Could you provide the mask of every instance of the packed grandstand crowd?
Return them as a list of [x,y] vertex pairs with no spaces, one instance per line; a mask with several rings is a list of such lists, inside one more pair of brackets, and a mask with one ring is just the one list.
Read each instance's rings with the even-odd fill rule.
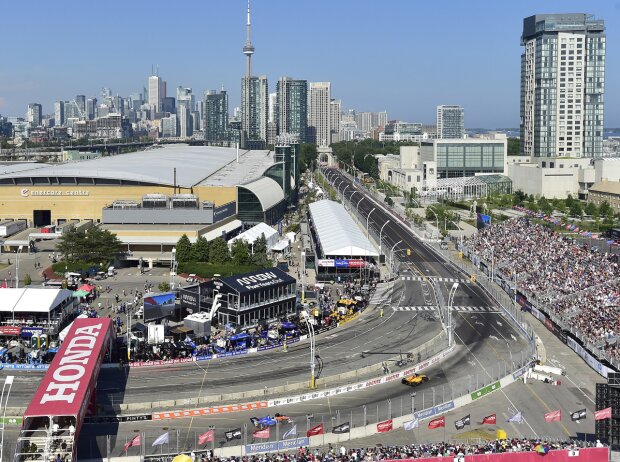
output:
[[[544,441],[539,439],[513,438],[514,439],[499,440],[476,443],[436,443],[401,445],[397,446],[379,445],[372,447],[349,449],[343,446],[339,448],[330,445],[325,450],[318,449],[299,448],[296,452],[282,453],[271,453],[229,458],[214,457],[211,450],[198,454],[194,454],[194,460],[205,462],[358,462],[368,462],[384,460],[436,457],[454,457],[467,455],[532,451],[544,454],[551,450],[556,450],[560,449],[571,450],[590,447],[604,447],[599,441],[593,442],[588,442],[573,440],[569,441],[553,442]],[[166,460],[164,457],[149,460]]]
[[620,267],[617,254],[600,253],[597,248],[556,232],[551,228],[532,222],[526,217],[510,220],[485,228],[471,238],[466,244],[469,250],[494,266],[495,272],[509,281],[517,280],[518,289],[547,310],[557,315],[572,327],[577,329],[588,341],[605,350],[610,355],[620,360],[620,352],[615,339],[620,332],[620,316],[616,308],[620,305]]

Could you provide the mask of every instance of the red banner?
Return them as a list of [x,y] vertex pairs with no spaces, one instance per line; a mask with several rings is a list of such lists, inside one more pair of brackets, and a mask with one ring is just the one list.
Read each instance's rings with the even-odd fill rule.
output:
[[124,448],[123,446],[125,453],[130,447],[137,446],[141,446],[141,435],[138,435],[133,438],[133,439],[126,443],[125,442]]
[[252,433],[254,438],[263,439],[269,439],[270,437],[270,427],[267,427],[261,430],[256,430]]
[[320,435],[324,433],[324,428],[323,424],[316,425],[318,426],[313,427],[307,431],[307,437],[315,436],[316,435]]
[[544,417],[545,421],[548,422],[561,421],[562,417],[562,413],[561,410],[557,410],[545,414]]
[[214,430],[210,430],[198,436],[198,444],[200,445],[204,444],[208,442],[213,442],[214,440]]
[[0,326],[0,335],[15,336],[19,336],[21,332],[21,328],[17,326]]
[[349,268],[363,268],[365,265],[365,261],[362,259],[350,259],[349,261],[348,259],[348,264]]
[[496,423],[496,414],[491,414],[491,415],[484,417],[481,423],[482,424],[486,424],[495,425]]
[[[533,451],[529,452],[517,452],[468,455],[464,457],[464,462],[571,462],[608,462],[609,458],[609,448],[588,448],[571,451],[569,450],[552,450],[543,456]],[[450,457],[430,457],[411,459],[385,460],[381,462],[452,462],[456,459],[452,456]]]
[[600,420],[607,419],[611,418],[612,414],[612,409],[613,408],[609,407],[604,409],[596,411],[595,410],[594,416],[594,420]]
[[434,429],[442,427],[445,427],[445,417],[442,416],[442,417],[432,420],[429,422],[428,427],[430,429]]
[[393,421],[394,420],[390,419],[389,420],[377,423],[377,432],[381,433],[382,432],[388,432],[392,430],[393,428]]

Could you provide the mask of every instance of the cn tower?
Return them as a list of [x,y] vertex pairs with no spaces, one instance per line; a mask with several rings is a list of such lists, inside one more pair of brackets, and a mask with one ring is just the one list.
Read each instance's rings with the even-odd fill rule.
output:
[[251,32],[250,9],[250,0],[248,0],[247,9],[247,14],[246,37],[246,42],[243,48],[243,53],[246,57],[246,77],[251,77],[252,75],[251,58],[255,50],[255,49],[251,42]]

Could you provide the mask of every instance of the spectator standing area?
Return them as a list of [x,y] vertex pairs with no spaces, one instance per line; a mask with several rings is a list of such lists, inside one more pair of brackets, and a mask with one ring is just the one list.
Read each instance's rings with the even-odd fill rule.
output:
[[368,280],[374,277],[379,270],[375,262],[379,257],[379,253],[375,247],[363,233],[350,216],[343,205],[333,201],[322,200],[309,205],[309,217],[308,221],[310,230],[312,251],[306,256],[307,261],[314,264],[316,271],[316,278],[321,281],[334,280],[339,281],[353,279]]
[[15,461],[36,460],[47,461],[59,455],[66,462],[77,460],[76,443],[87,412],[95,410],[96,386],[98,375],[106,353],[110,348],[114,338],[112,320],[108,318],[79,318],[74,321],[69,332],[37,390],[24,415],[23,426],[18,440]]
[[241,328],[256,325],[258,321],[273,320],[296,312],[296,280],[277,268],[267,268],[245,274],[223,278],[217,278],[201,284],[181,289],[180,294],[182,309],[189,309],[194,312],[211,310],[215,295],[220,294],[221,307],[213,314],[217,316],[218,325],[223,326],[232,323]]

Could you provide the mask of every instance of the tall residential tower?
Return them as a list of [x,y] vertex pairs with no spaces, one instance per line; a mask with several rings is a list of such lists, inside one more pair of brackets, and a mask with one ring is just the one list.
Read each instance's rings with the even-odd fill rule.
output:
[[533,157],[596,157],[602,155],[603,119],[605,75],[605,55],[606,41],[604,21],[589,15],[581,14],[540,14],[524,18],[521,43],[526,48],[521,56],[521,87],[520,108],[521,154]]
[[310,82],[310,103],[308,125],[308,141],[313,143],[318,146],[328,146],[332,143],[330,134],[331,124],[330,120],[331,116],[330,106],[331,98],[330,90],[331,86],[330,82]]
[[441,105],[437,107],[437,138],[442,139],[462,139],[465,133],[464,128],[464,111],[463,107],[455,105]]

